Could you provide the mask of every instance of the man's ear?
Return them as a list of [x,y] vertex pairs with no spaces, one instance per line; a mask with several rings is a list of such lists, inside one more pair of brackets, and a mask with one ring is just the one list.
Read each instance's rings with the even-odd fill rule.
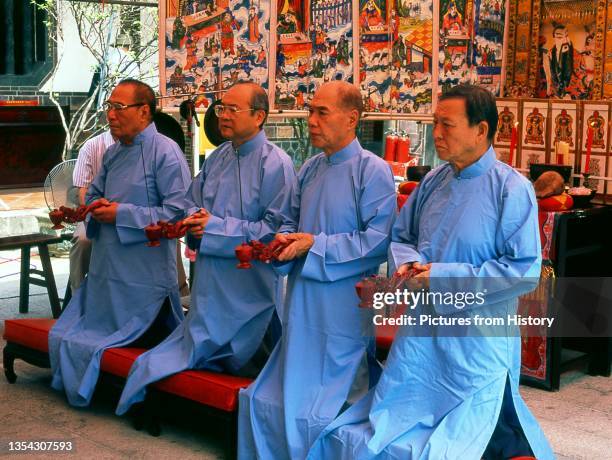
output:
[[487,139],[489,128],[488,123],[485,121],[481,121],[478,125],[478,136],[482,138],[483,139]]
[[354,109],[349,112],[349,121],[350,127],[356,129],[359,122],[359,115],[358,110]]
[[266,117],[266,115],[265,111],[261,110],[257,110],[255,111],[257,119],[257,124],[263,128],[263,124]]
[[152,122],[153,122],[153,115],[151,112],[150,106],[148,104],[144,104],[142,107],[144,108],[144,112],[143,113],[146,119],[147,119]]

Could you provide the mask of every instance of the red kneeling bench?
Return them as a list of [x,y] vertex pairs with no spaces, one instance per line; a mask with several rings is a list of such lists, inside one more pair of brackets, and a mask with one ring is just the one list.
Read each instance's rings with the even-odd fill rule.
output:
[[[251,379],[200,370],[187,370],[168,377],[153,384],[147,394],[147,401],[157,401],[166,394],[192,401],[202,406],[211,414],[223,419],[227,424],[226,451],[231,457],[235,456],[237,425],[238,392],[252,383]],[[5,321],[4,338],[7,342],[3,351],[5,377],[10,383],[14,383],[17,377],[14,371],[14,359],[21,359],[36,366],[50,368],[48,352],[48,333],[56,321],[52,319],[14,319]],[[101,362],[101,372],[125,380],[134,361],[146,349],[138,348],[111,348],[104,352]],[[148,410],[156,410],[150,406]]]

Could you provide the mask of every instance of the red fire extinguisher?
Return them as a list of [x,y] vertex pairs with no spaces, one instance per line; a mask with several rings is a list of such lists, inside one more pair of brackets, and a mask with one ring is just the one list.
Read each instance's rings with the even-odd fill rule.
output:
[[386,136],[385,143],[384,159],[391,162],[395,161],[397,146],[398,140],[398,136],[392,131],[388,131]]
[[410,160],[410,139],[408,135],[404,132],[398,137],[397,143],[396,158],[396,162],[405,163]]

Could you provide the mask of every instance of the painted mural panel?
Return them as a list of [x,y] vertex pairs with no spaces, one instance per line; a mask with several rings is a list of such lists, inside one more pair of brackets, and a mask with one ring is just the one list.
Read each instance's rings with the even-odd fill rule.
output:
[[403,41],[406,52],[405,66],[396,67],[396,73],[393,78],[398,91],[398,111],[406,113],[432,113],[432,91],[433,35],[433,0],[407,1],[398,0],[397,9],[399,21],[399,38],[396,43]]
[[[397,87],[392,88],[391,68],[405,63],[405,48],[399,38],[399,24],[396,12],[391,15],[391,4],[384,0],[359,0],[359,40],[360,46],[359,53],[359,80],[366,112],[390,112],[394,103],[397,107]],[[391,97],[394,101],[392,104]]]
[[548,104],[545,102],[530,102],[524,102],[522,115],[523,119],[521,124],[522,132],[521,142],[524,148],[537,148],[546,149],[546,133],[548,113]]
[[289,110],[303,110],[317,88],[325,82],[335,79],[349,81],[353,81],[352,36],[352,4],[350,0],[277,0],[277,40],[275,86],[275,108]]
[[514,82],[519,83],[527,83],[529,76],[529,62],[531,42],[530,37],[531,27],[533,18],[532,15],[531,0],[517,0],[516,9],[516,40],[513,50],[510,46],[509,56],[514,56],[513,75]]
[[[577,108],[576,103],[568,102],[553,102],[551,105],[551,112],[550,116],[551,120],[550,141],[549,145],[551,146],[552,152],[556,153],[555,145],[560,142],[567,143],[571,152],[575,152],[578,146],[577,117]],[[551,155],[551,162],[556,162],[556,158]]]
[[409,0],[360,0],[360,18],[359,22],[360,42],[360,65],[359,80],[366,110],[370,112],[414,113],[430,113],[432,96],[432,0],[417,1]]
[[612,99],[612,2],[608,2],[607,11],[607,19],[605,31],[605,50],[603,62],[603,97],[606,98]]
[[536,96],[541,97],[547,97],[571,99],[589,99],[593,97],[595,69],[595,36],[596,14],[595,3],[591,0],[579,0],[557,1],[543,0],[543,8],[539,42],[540,49],[539,78],[536,89]]
[[506,2],[502,0],[475,0],[475,6],[474,37],[472,45],[472,64],[475,68],[476,82],[490,90],[496,96],[500,96],[501,88],[501,75],[503,59],[503,43],[506,12]]
[[[269,2],[251,0],[231,1],[227,0],[169,0],[166,6],[166,16],[162,30],[165,39],[160,49],[160,58],[165,65],[165,80],[161,83],[162,93],[169,96],[187,93],[199,93],[226,88],[239,79],[252,79],[267,88],[268,84]],[[207,107],[214,98],[211,94],[196,96],[196,107]],[[165,107],[178,106],[184,97],[167,98],[164,102]]]
[[582,147],[583,151],[586,151],[587,134],[588,126],[592,126],[594,130],[593,134],[592,151],[606,153],[608,150],[607,139],[608,141],[608,128],[609,124],[608,115],[608,106],[604,104],[585,104],[584,107],[582,134]]
[[457,84],[474,80],[470,63],[470,56],[472,25],[472,0],[440,0],[440,19],[439,28],[440,32],[439,63],[439,85],[442,92]]
[[519,122],[519,104],[517,101],[513,101],[498,99],[497,103],[498,113],[498,126],[494,142],[494,146],[510,146],[512,138],[512,130],[516,123]]

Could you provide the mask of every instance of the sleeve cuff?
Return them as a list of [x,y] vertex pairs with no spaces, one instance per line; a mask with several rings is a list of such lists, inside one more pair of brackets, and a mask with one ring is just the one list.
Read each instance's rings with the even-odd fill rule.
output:
[[219,257],[231,258],[235,257],[235,247],[244,241],[244,237],[240,235],[232,236],[227,235],[226,230],[226,220],[211,214],[204,229],[204,233],[199,248],[199,252],[203,255],[213,255]]
[[327,235],[321,233],[314,236],[314,242],[307,255],[302,270],[302,275],[309,278],[318,279],[321,277],[316,275],[322,272],[321,267],[322,263],[320,262],[325,260],[325,254],[327,239]]
[[392,242],[389,247],[389,253],[390,271],[395,272],[403,264],[417,262],[423,264],[424,260],[420,253],[415,249],[403,243]]
[[210,215],[204,230],[204,236],[208,233],[216,235],[225,235],[224,226],[224,220],[217,216]]
[[144,229],[130,225],[133,220],[133,216],[129,209],[129,205],[124,203],[120,203],[117,208],[116,220],[115,223],[116,229],[120,242],[125,245],[128,244],[143,243],[148,241]]

